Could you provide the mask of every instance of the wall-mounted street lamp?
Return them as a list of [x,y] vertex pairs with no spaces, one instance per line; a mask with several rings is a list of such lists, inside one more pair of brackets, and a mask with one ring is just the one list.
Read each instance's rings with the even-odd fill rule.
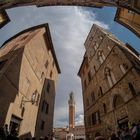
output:
[[37,105],[39,101],[40,96],[36,90],[32,95],[31,99],[30,100],[26,99],[24,98],[26,97],[22,97],[21,104],[21,108],[25,107],[25,103],[31,103],[32,105],[36,104]]

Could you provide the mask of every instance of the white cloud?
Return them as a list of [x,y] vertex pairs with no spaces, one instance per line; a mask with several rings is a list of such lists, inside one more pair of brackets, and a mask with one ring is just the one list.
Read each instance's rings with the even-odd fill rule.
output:
[[75,125],[84,125],[84,115],[81,114],[79,115],[78,116],[75,120]]
[[[84,43],[92,25],[97,24],[102,27],[108,29],[109,27],[108,25],[102,22],[97,20],[97,15],[88,11],[83,8],[77,7],[49,7],[37,8],[34,6],[32,7],[25,7],[13,9],[8,9],[8,13],[10,16],[12,22],[5,28],[4,27],[0,33],[0,37],[1,36],[5,39],[22,30],[31,26],[43,23],[49,23],[50,28],[54,46],[56,51],[56,53],[60,66],[62,73],[59,80],[56,96],[55,112],[54,117],[54,126],[64,126],[68,125],[68,102],[69,94],[72,90],[75,94],[76,106],[76,116],[79,115],[76,119],[76,123],[81,123],[82,121],[83,113],[82,94],[80,82],[80,78],[77,77],[77,74],[82,61],[85,49],[84,48]],[[0,41],[1,43],[1,38]]]

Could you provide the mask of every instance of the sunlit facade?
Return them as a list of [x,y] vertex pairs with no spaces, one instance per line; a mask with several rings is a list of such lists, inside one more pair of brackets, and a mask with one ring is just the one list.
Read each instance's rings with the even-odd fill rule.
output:
[[54,108],[55,94],[56,84],[60,71],[58,63],[56,57],[51,39],[49,28],[47,24],[42,25],[33,27],[25,30],[19,33],[5,42],[0,50],[0,92],[1,90],[0,99],[0,124],[1,128],[4,124],[8,124],[9,129],[11,133],[16,132],[21,140],[26,138],[30,139],[34,137],[37,139],[42,138],[51,137],[53,133],[53,120]]
[[133,32],[139,37],[140,37],[140,14],[138,14],[132,11],[125,8],[118,8],[116,13],[115,18],[114,20],[119,23],[121,24],[132,31]]

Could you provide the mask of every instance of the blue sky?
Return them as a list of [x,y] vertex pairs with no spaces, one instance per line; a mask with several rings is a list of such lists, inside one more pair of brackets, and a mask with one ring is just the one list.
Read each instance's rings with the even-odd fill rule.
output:
[[133,46],[136,50],[140,52],[140,39],[133,33],[129,30],[123,26],[116,22],[114,22],[114,19],[116,12],[117,9],[115,8],[108,7],[100,9],[90,8],[92,9],[87,8],[87,10],[89,10],[94,13],[97,14],[97,20],[102,21],[107,24],[108,24],[110,28],[109,31],[115,35],[116,36],[118,36],[116,37],[122,41],[122,42],[127,43],[127,42]]
[[55,108],[54,122],[54,126],[58,127],[63,126],[68,126],[68,102],[69,94],[72,90],[75,94],[76,108],[76,124],[81,124],[83,121],[83,112],[82,95],[80,79],[77,75],[80,66],[82,61],[85,50],[83,45],[90,30],[93,24],[97,24],[105,28],[117,36],[121,41],[130,43],[134,48],[140,52],[140,48],[139,46],[140,42],[139,38],[135,36],[132,32],[115,22],[114,23],[114,18],[116,10],[115,8],[102,8],[102,9],[82,7],[46,7],[38,8],[34,6],[15,8],[7,10],[8,14],[11,18],[11,22],[6,25],[5,27],[0,30],[0,46],[6,40],[13,35],[29,27],[44,23],[49,23],[50,28],[53,42],[56,53],[58,60],[62,73],[59,77],[58,87],[57,88]]

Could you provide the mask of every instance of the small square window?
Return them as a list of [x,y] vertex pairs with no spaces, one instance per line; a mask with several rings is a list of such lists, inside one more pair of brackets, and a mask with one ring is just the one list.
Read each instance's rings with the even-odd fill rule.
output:
[[50,104],[46,103],[46,108],[45,113],[48,114],[49,110],[49,105]]
[[41,121],[41,124],[40,129],[43,130],[44,130],[45,122],[46,121]]
[[104,39],[103,38],[103,36],[100,36],[100,40]]
[[93,39],[92,35],[89,39],[89,41],[92,41]]
[[1,61],[0,64],[0,69],[2,69],[5,64],[6,64],[7,60],[3,60],[5,61]]
[[52,64],[54,68],[55,63],[53,60],[53,63]]
[[48,83],[47,86],[47,91],[49,94],[50,90],[50,83]]
[[52,78],[52,70],[50,73],[50,78]]
[[48,64],[48,59],[45,64],[46,69],[47,69],[49,62]]

